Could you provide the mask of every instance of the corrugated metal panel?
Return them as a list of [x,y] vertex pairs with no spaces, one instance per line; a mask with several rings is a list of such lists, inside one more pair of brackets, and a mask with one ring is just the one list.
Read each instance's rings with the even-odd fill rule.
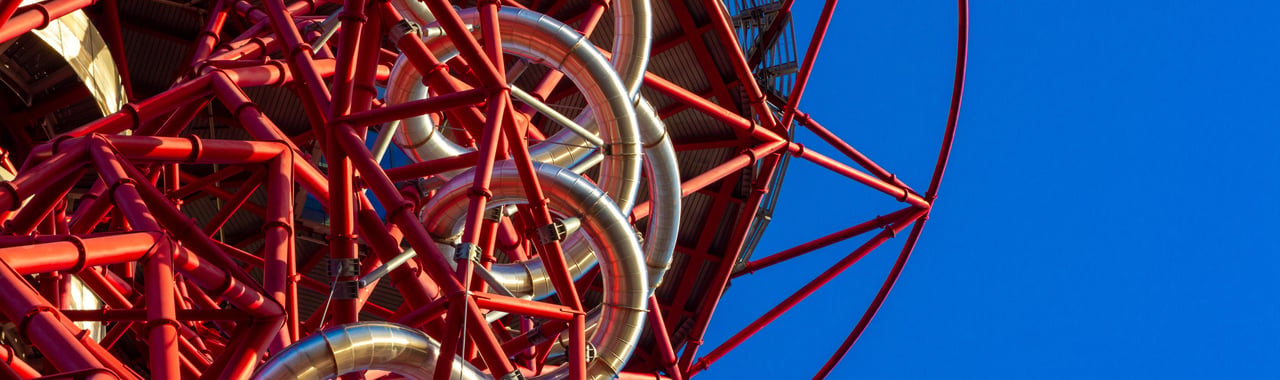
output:
[[697,141],[703,139],[710,141],[729,139],[735,136],[731,127],[727,126],[706,114],[694,109],[686,109],[664,120],[673,138],[677,138],[683,141]]
[[684,33],[684,32],[669,3],[665,1],[653,1],[651,10],[653,18],[653,33],[654,41],[661,41],[669,39]]
[[664,304],[670,304],[678,289],[679,281],[679,274],[684,272],[684,270],[688,264],[690,256],[684,253],[681,253],[679,248],[677,248],[677,253],[674,255],[672,264],[667,276],[664,279],[663,283],[657,290],[656,294],[659,300]]
[[[729,62],[728,54],[725,50],[721,49],[722,43],[720,39],[716,33],[706,33],[702,35],[702,42],[706,44],[707,48],[719,74],[727,83],[735,81],[739,79],[733,69]],[[727,107],[725,108],[736,109],[741,113],[742,108],[735,108]],[[702,75],[708,75],[706,72]]]
[[686,43],[677,46],[651,58],[649,66],[649,70],[670,81],[694,93],[698,93],[710,87],[707,77],[699,70],[690,70],[700,66],[694,54],[694,49]]
[[724,162],[732,153],[732,148],[715,149],[690,151],[676,153],[679,162],[682,181],[686,181]]
[[679,233],[678,244],[685,246],[695,246],[702,226],[705,222],[708,216],[706,212],[709,208],[714,198],[710,196],[698,193],[694,193],[685,198],[681,212],[681,219],[679,229]]
[[[742,203],[729,203],[725,210],[724,216],[720,221],[719,225],[715,226],[716,230],[711,244],[708,249],[707,253],[717,256],[723,257],[725,254],[726,247],[730,242],[730,236],[734,228],[738,221],[742,207]],[[705,226],[705,228],[714,228],[711,226]]]
[[311,129],[303,106],[300,100],[285,88],[271,87],[254,87],[245,89],[245,93],[258,105],[260,110],[276,123],[278,127],[292,135]]
[[186,65],[182,62],[190,48],[173,41],[157,37],[149,34],[137,32],[132,29],[124,29],[122,33],[125,44],[126,59],[129,67],[129,71],[136,92],[141,96],[157,93],[168,88],[179,68]]
[[159,31],[185,39],[193,39],[203,26],[206,10],[188,5],[161,0],[149,0],[145,1],[118,1],[119,13],[122,20],[133,20],[132,24]]
[[[696,25],[704,25],[710,22],[710,18],[707,12],[706,7],[702,0],[685,0],[684,4],[686,4],[691,17]],[[719,0],[711,0],[715,2]]]
[[[697,276],[694,282],[691,294],[698,295],[704,295],[717,270],[718,262],[702,261],[700,267],[696,269]],[[698,310],[698,305],[705,301],[700,297],[690,297],[685,305],[679,305],[686,310]],[[695,268],[689,268],[684,271],[685,275],[690,275],[694,273]],[[714,298],[719,298],[719,294],[714,295],[705,295]]]

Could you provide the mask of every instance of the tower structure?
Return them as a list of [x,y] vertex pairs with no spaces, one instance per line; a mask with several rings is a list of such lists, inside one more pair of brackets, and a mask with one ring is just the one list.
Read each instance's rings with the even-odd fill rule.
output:
[[[902,254],[863,318],[818,376],[825,376],[867,326],[909,257],[935,199],[954,133],[963,89],[967,4],[961,0],[955,82],[948,120],[940,126],[941,150],[931,182],[911,187],[798,108],[836,3],[828,0],[807,49],[797,52],[789,22],[793,1],[495,0],[260,0],[0,0],[0,122],[0,221],[0,313],[5,319],[0,378],[209,378],[691,378],[872,250],[898,235]],[[817,165],[902,203],[900,208],[780,253],[753,255],[789,161]],[[870,240],[719,347],[701,347],[718,302],[731,280],[864,233]],[[807,128],[847,158],[820,155],[792,138],[794,128]]]

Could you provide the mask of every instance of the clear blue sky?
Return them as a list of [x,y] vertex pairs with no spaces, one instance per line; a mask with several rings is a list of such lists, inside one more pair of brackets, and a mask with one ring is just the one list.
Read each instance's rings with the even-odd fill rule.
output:
[[[954,154],[934,213],[909,266],[878,316],[831,377],[836,379],[1249,378],[1280,378],[1280,245],[1276,239],[1280,213],[1280,149],[1280,10],[1274,1],[973,1],[968,79]],[[954,57],[956,2],[942,0],[842,1],[802,108],[919,190],[926,186],[946,117]],[[850,331],[887,272],[903,239],[899,238],[874,253],[701,375],[706,379],[753,378],[809,378]],[[793,161],[773,224],[756,253],[759,257],[895,209],[894,202],[804,162]],[[738,280],[731,285],[708,333],[705,353],[861,243],[862,238]],[[819,1],[797,1],[796,28],[802,50],[822,5]],[[822,145],[812,134],[799,137],[811,147]]]

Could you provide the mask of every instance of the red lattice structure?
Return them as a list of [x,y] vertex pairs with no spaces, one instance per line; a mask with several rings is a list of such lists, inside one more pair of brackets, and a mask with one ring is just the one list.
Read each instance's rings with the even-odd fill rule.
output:
[[[193,0],[0,0],[0,71],[4,159],[0,168],[0,312],[6,321],[0,334],[0,379],[318,378],[691,378],[867,254],[908,228],[898,260],[863,317],[815,378],[825,377],[867,326],[907,262],[938,191],[954,135],[963,87],[967,38],[967,1],[960,0],[955,86],[933,180],[918,192],[798,109],[836,2],[827,1],[802,61],[795,63],[789,22],[792,2],[721,1],[448,0]],[[766,257],[751,257],[788,158],[810,162],[900,201],[901,209]],[[704,333],[730,280],[852,237],[875,232],[868,241],[724,343],[699,356]],[[806,128],[857,164],[853,167],[792,142],[792,128]]]

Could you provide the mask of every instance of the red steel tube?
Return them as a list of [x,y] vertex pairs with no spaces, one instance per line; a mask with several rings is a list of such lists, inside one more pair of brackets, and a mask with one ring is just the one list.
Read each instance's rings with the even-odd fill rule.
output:
[[664,321],[660,306],[657,300],[656,296],[649,296],[649,305],[650,311],[647,316],[651,326],[651,331],[654,335],[655,339],[655,343],[661,356],[659,358],[660,362],[673,380],[683,380],[683,375],[677,366],[677,360],[675,352],[670,340],[670,336]]
[[170,161],[206,164],[265,163],[286,151],[287,147],[276,142],[264,142],[229,140],[206,140],[194,138],[153,137],[149,136],[103,136],[122,156],[147,161]]
[[57,155],[39,165],[24,171],[12,180],[7,182],[0,182],[0,210],[17,210],[23,200],[46,188],[57,181],[63,178],[69,173],[75,172],[77,168],[83,167],[84,149],[72,149],[66,152]]
[[[259,318],[276,319],[281,318],[283,311],[280,305],[275,303],[255,286],[256,282],[231,261],[208,236],[202,234],[193,221],[177,210],[169,200],[153,186],[133,186],[148,209],[161,224],[183,243],[184,250],[175,256],[174,263],[186,276],[206,289],[221,290],[225,300]],[[100,168],[128,175],[118,175],[121,181],[131,179],[136,183],[147,183],[144,176],[130,165],[121,165],[117,160],[103,152],[94,157]],[[193,252],[201,256],[189,255],[182,252]]]
[[169,112],[193,99],[205,96],[210,89],[211,76],[205,75],[182,83],[160,94],[135,103],[126,104],[122,110],[95,121],[62,134],[60,136],[80,137],[95,133],[114,134],[129,128],[137,128],[142,124]]
[[[269,162],[266,172],[266,191],[268,213],[263,224],[264,241],[263,252],[265,261],[263,279],[263,285],[270,297],[278,303],[285,306],[286,311],[297,311],[296,298],[288,296],[297,292],[297,283],[293,279],[294,269],[291,265],[294,261],[294,249],[293,210],[294,198],[292,174],[293,154],[283,154]],[[273,351],[277,351],[291,343],[302,334],[297,329],[297,313],[286,313],[285,329],[281,330],[280,337],[274,341]]]
[[[508,141],[512,144],[511,153],[527,199],[534,222],[541,226],[553,223],[547,201],[536,174],[525,137],[525,133],[515,122],[513,114],[508,113],[505,122],[501,124]],[[554,240],[539,246],[549,277],[561,303],[575,311],[584,311],[579,295],[569,271],[559,242]],[[569,331],[570,345],[568,352],[570,379],[579,380],[586,377],[586,357],[585,314],[576,314],[571,322]],[[482,218],[483,207],[471,209],[470,218]],[[510,99],[505,99],[510,107]]]
[[240,173],[245,170],[245,166],[236,165],[231,166],[226,166],[213,173],[188,182],[187,184],[169,192],[169,196],[178,199],[184,198],[201,191],[206,187]]
[[212,81],[212,86],[215,94],[228,108],[233,109],[233,115],[250,134],[256,139],[266,141],[275,141],[285,144],[292,150],[299,152],[301,151],[270,119],[266,117],[234,81],[234,80],[223,72],[218,72],[216,77]]
[[385,74],[379,72],[379,68],[386,68],[379,63],[382,57],[381,45],[384,38],[382,31],[384,26],[380,14],[375,10],[367,14],[367,21],[361,34],[361,40],[358,46],[363,50],[358,50],[359,55],[356,63],[354,81],[352,91],[352,105],[348,114],[367,111],[374,107],[378,91],[376,87],[380,77],[389,79],[389,71],[385,71]]
[[262,3],[276,37],[282,41],[285,52],[285,56],[294,75],[308,91],[304,93],[304,102],[309,102],[319,109],[329,109],[332,98],[328,89],[325,85],[320,74],[316,71],[310,47],[303,39],[296,26],[290,18],[290,13],[282,0],[264,0]]
[[0,346],[0,362],[3,362],[4,368],[11,372],[11,378],[16,379],[33,379],[41,376],[41,374],[23,360],[17,357],[13,348],[7,345]]
[[434,159],[392,168],[386,169],[385,173],[391,181],[398,182],[418,178],[428,177],[455,170],[467,168],[475,165],[480,156],[480,152],[476,151],[471,151],[460,155]]
[[916,221],[899,256],[873,300],[851,332],[815,376],[814,379],[824,379],[843,357],[860,336],[877,312],[892,289],[906,264],[922,231],[928,214],[924,214]]
[[[93,5],[96,0],[53,0],[29,5],[21,12],[12,15],[0,30],[0,42],[5,42],[35,29],[40,29],[45,27],[52,21],[77,10]],[[4,5],[5,9],[14,5]],[[20,1],[9,1],[20,3]]]
[[[438,24],[452,41],[462,57],[472,66],[472,70],[484,86],[490,88],[505,88],[506,84],[499,67],[488,55],[484,54],[484,50],[469,31],[456,11],[446,0],[425,0],[423,2],[437,19]],[[481,30],[486,36],[496,34],[497,30],[492,28],[485,28],[483,20]]]
[[[176,292],[174,284],[173,252],[175,247],[165,240],[155,248],[153,255],[143,262],[146,281],[146,305],[147,323],[144,329],[149,337],[150,364],[151,376],[157,379],[180,379],[180,365],[176,359],[180,357],[178,344],[177,317],[175,298]],[[153,220],[149,220],[155,228],[159,227]]]
[[17,235],[27,235],[36,229],[38,223],[50,216],[54,208],[76,184],[86,170],[85,168],[76,168],[64,177],[59,179],[30,198],[6,224],[4,229],[6,233]]
[[[163,240],[143,263],[144,273],[147,279],[145,296],[147,315],[146,332],[148,339],[152,375],[164,379],[176,379],[180,377],[178,357],[176,310],[172,251],[175,247]],[[129,178],[106,139],[96,138],[89,144],[90,154],[104,182],[111,184],[112,197],[133,227],[143,231],[161,231],[160,225],[143,206],[142,200],[137,189],[139,182]]]
[[203,232],[207,235],[212,235],[223,227],[228,220],[248,202],[249,198],[259,188],[263,178],[268,174],[265,171],[259,170],[252,175],[247,181],[243,183],[237,191],[226,204],[225,203],[203,228]]
[[339,121],[347,122],[355,126],[368,126],[446,110],[462,106],[480,104],[490,97],[491,92],[481,89],[472,89],[458,92],[435,96],[357,113],[341,117]]
[[[335,138],[351,156],[353,165],[363,177],[370,189],[383,203],[388,211],[388,219],[398,225],[405,234],[405,238],[418,253],[418,257],[429,275],[440,286],[443,293],[448,297],[465,292],[465,288],[452,274],[449,266],[420,222],[411,212],[413,204],[401,197],[395,186],[386,176],[358,136],[349,127],[338,123],[332,130]],[[508,373],[514,369],[473,299],[464,296],[466,310],[468,331],[477,334],[477,343],[482,357],[491,369],[500,373]]]
[[[95,310],[60,310],[69,320],[76,321],[147,321],[146,310],[142,309],[97,309]],[[240,311],[222,309],[224,310],[178,310],[176,319],[184,321],[205,321],[220,320],[243,321],[249,320],[248,316]]]
[[156,232],[134,232],[125,234],[88,238],[67,237],[66,241],[35,244],[0,248],[0,259],[6,262],[18,273],[23,275],[61,271],[74,271],[79,268],[119,263],[140,260],[161,238],[161,234]]
[[644,77],[644,84],[664,95],[671,97],[679,103],[686,104],[703,113],[732,127],[740,129],[746,129],[754,137],[760,140],[766,141],[781,140],[777,135],[767,130],[755,128],[755,123],[744,117],[726,109],[663,78],[651,73],[646,73]]
[[211,13],[207,18],[205,26],[197,37],[197,42],[192,46],[190,64],[194,67],[200,62],[208,58],[213,51],[214,47],[219,44],[219,35],[226,20],[228,12],[231,7],[231,0],[217,0],[212,9]]
[[924,213],[926,209],[917,209],[906,217],[894,223],[863,245],[816,277],[800,289],[730,338],[725,342],[691,365],[686,371],[686,376],[690,377],[705,369],[724,355],[773,321],[779,316],[793,307],[870,252],[906,227],[909,223]]
[[936,166],[928,188],[925,194],[926,198],[932,200],[936,195],[948,161],[952,144],[954,140],[962,99],[966,71],[969,15],[968,8],[968,0],[959,0],[957,48],[956,67],[953,84],[953,89],[947,123]]
[[[418,307],[426,304],[433,300],[441,298],[441,290],[423,271],[418,260],[409,260],[393,271],[388,275],[401,293],[406,304],[412,307]],[[400,243],[382,224],[381,218],[377,214],[367,199],[361,196],[361,208],[358,213],[358,221],[363,238],[383,262],[389,261],[401,253]]]
[[418,327],[445,314],[449,306],[450,297],[441,296],[426,304],[417,307],[406,313],[398,313],[391,319],[393,322],[402,324],[413,327]]
[[569,309],[565,306],[521,299],[486,293],[475,293],[473,296],[477,305],[481,308],[556,320],[569,321],[576,315],[581,313]]
[[896,186],[908,189],[911,189],[894,175],[884,169],[824,127],[805,113],[796,110],[796,120],[802,125],[817,135],[829,144],[883,181],[891,183]]
[[20,321],[19,330],[29,341],[43,352],[57,352],[59,355],[49,355],[45,357],[57,370],[66,371],[105,368],[68,328],[70,321],[65,319],[55,308],[38,295],[23,278],[6,263],[0,260],[0,293],[6,296],[0,298],[0,311],[11,321]]
[[[483,216],[490,194],[490,186],[493,166],[499,150],[502,137],[501,124],[508,105],[505,100],[505,92],[500,92],[490,96],[481,142],[479,146],[480,159],[475,168],[469,193],[468,214],[465,220],[461,242],[479,247],[479,235],[483,221]],[[465,257],[455,257],[456,268],[455,274],[464,289],[469,288],[474,269],[474,262]],[[452,355],[450,354],[435,373],[436,379],[450,372]],[[452,340],[445,340],[442,353],[452,353]]]
[[900,201],[919,207],[929,207],[930,203],[919,195],[905,188],[893,185],[860,171],[851,168],[846,165],[811,150],[807,150],[803,145],[795,143],[789,143],[787,147],[789,152],[796,157],[802,158],[853,180],[883,193],[893,196]]
[[463,333],[465,320],[462,315],[466,313],[466,305],[471,297],[464,293],[459,293],[448,297],[454,299],[448,305],[448,313],[450,317],[445,320],[445,334],[441,337],[440,350],[437,359],[437,364],[433,372],[433,380],[450,380],[452,376],[453,361],[462,359],[457,357],[459,349],[459,338],[465,339],[467,336]]
[[[728,160],[718,166],[685,181],[681,185],[682,197],[685,197],[712,184],[726,177],[733,172],[741,170],[753,163],[759,158],[772,153],[784,147],[785,143],[780,141],[762,144]],[[648,211],[648,206],[642,211]]]
[[108,46],[113,62],[116,66],[125,95],[126,101],[133,101],[137,99],[133,89],[132,82],[124,48],[117,0],[106,0],[103,5],[102,16],[99,20],[103,22],[105,27],[98,29]]
[[569,323],[558,321],[548,321],[534,328],[535,329],[510,339],[503,343],[503,350],[509,352],[518,352],[527,350],[537,345],[548,341],[558,336],[569,327]]
[[[968,33],[968,0],[958,0],[958,26],[956,67],[953,85],[953,90],[948,118],[938,159],[929,187],[925,194],[925,198],[932,202],[936,195],[947,163],[954,138],[961,104],[966,70]],[[903,249],[881,288],[855,327],[842,344],[833,354],[816,375],[815,379],[825,378],[843,357],[860,336],[876,313],[891,290],[910,256],[927,219],[927,214],[917,221],[906,242]]]
[[735,278],[745,274],[754,274],[754,272],[828,246],[882,227],[899,219],[912,211],[915,207],[908,207],[883,216],[879,216],[871,220],[859,224],[813,240],[745,264],[742,269],[734,274]]
[[[447,70],[442,70],[445,66],[426,47],[420,37],[412,33],[405,33],[399,40],[395,41],[397,46],[415,68],[424,75],[425,80],[438,96],[470,89],[470,86],[449,74]],[[449,113],[465,127],[470,126],[479,126],[484,124],[484,116],[478,107],[465,107]],[[403,19],[389,2],[380,2],[379,6],[383,20],[389,24],[402,21]]]
[[641,373],[623,372],[619,372],[617,379],[620,380],[677,380],[681,378],[677,376],[675,377],[668,377],[660,376],[656,374]]
[[[355,173],[352,169],[350,160],[334,136],[326,137],[325,158],[328,167],[329,195],[327,200],[330,223],[329,244],[331,260],[349,260],[358,258],[355,235],[354,184]],[[358,318],[356,299],[330,299],[329,306],[333,313],[332,324],[343,324],[355,322]],[[358,280],[358,273],[353,276],[338,276],[335,281],[342,282]],[[335,108],[344,106],[343,104],[333,103]],[[350,100],[348,98],[340,96],[337,100]],[[336,113],[331,115],[331,119],[341,115]],[[331,125],[327,129],[332,130],[338,126]],[[340,88],[339,93],[344,93]]]

